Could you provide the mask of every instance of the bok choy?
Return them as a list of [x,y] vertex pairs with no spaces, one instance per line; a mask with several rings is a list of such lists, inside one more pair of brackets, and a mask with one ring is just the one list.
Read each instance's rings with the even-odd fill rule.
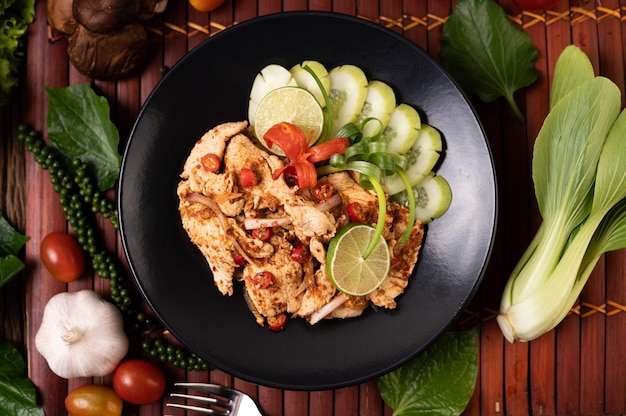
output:
[[514,269],[505,287],[497,320],[506,339],[511,342],[532,340],[551,330],[563,320],[577,299],[602,253],[626,247],[626,111],[620,114],[621,96],[619,88],[607,78],[595,76],[587,56],[575,46],[569,46],[562,53],[555,68],[550,111],[536,139],[533,153],[532,172],[536,196],[542,222],[534,238]]

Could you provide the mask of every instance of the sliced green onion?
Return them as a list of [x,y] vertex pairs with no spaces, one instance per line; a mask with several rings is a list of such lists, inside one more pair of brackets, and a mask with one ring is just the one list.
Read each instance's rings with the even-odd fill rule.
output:
[[312,69],[307,65],[305,65],[304,68],[312,76],[319,88],[321,92],[325,102],[326,106],[326,111],[325,118],[326,126],[324,136],[319,139],[317,143],[323,143],[329,139],[329,135],[332,130],[332,126],[334,118],[332,104],[328,95],[328,94],[320,80]]
[[372,177],[365,178],[370,182],[378,197],[378,201],[379,205],[377,223],[374,234],[367,247],[363,255],[363,259],[367,259],[374,249],[378,242],[379,238],[382,238],[382,233],[385,225],[386,215],[386,199],[383,187],[379,181]]
[[400,244],[404,244],[408,239],[410,235],[414,225],[416,216],[415,209],[415,198],[412,187],[403,169],[397,169],[396,172],[405,185],[407,191],[409,214],[409,218],[407,224],[407,228],[403,236],[399,241]]

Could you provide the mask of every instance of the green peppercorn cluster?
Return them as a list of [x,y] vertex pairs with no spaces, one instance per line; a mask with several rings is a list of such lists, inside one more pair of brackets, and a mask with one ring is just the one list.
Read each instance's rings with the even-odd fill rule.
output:
[[[77,159],[67,163],[62,155],[47,145],[36,131],[30,130],[24,125],[18,127],[18,138],[33,155],[35,160],[43,169],[47,170],[54,190],[59,196],[59,201],[67,220],[75,233],[78,242],[91,260],[94,270],[100,278],[108,279],[113,303],[120,309],[136,330],[150,329],[154,326],[146,315],[137,308],[132,298],[132,291],[126,286],[127,282],[121,269],[114,256],[105,249],[99,246],[93,214],[99,214],[109,220],[115,229],[119,229],[118,215],[114,205],[100,191],[89,174],[87,164]],[[146,338],[142,343],[142,348],[152,356],[177,367],[189,370],[208,370],[207,364],[195,354],[190,354],[162,339]]]

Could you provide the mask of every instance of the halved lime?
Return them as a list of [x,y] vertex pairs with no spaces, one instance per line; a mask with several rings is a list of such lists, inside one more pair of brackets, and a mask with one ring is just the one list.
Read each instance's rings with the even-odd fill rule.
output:
[[[309,144],[313,144],[319,137],[323,128],[324,122],[324,114],[322,109],[313,94],[303,88],[287,86],[276,89],[270,92],[262,99],[257,108],[253,125],[256,135],[260,142],[265,146],[264,135],[271,127],[280,122],[288,122],[296,125],[302,129],[309,140]],[[280,148],[273,146],[270,150],[275,153],[280,155],[284,154]]]
[[375,228],[369,225],[358,223],[351,223],[341,229],[328,246],[326,268],[330,280],[341,292],[354,296],[364,296],[376,290],[382,283],[386,277],[390,267],[390,255],[388,245],[384,238],[380,237],[372,253],[365,260],[362,256],[375,232]]

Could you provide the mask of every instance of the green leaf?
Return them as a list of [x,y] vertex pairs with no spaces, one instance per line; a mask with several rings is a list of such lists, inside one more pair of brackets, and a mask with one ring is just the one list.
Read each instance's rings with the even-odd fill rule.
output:
[[508,101],[517,117],[523,121],[524,119],[513,97],[516,90],[531,84],[537,79],[538,74],[534,67],[534,62],[539,54],[528,34],[511,22],[502,7],[490,0],[460,0],[444,25],[440,52],[441,63],[461,86],[468,95],[477,94],[483,102],[492,102],[501,95]]
[[113,187],[118,177],[121,163],[121,157],[118,149],[119,143],[119,133],[116,127],[110,120],[110,109],[106,98],[97,95],[88,83],[81,83],[62,88],[45,87],[48,97],[47,129],[52,146],[58,149],[69,159],[79,159],[90,166],[97,180],[99,189],[103,191]]
[[4,415],[25,416],[44,416],[43,409],[36,404],[36,393],[35,388],[31,380],[27,378],[26,366],[24,361],[17,349],[10,343],[3,341],[0,345],[0,414]]
[[23,235],[16,231],[4,218],[0,212],[0,288],[24,268],[24,264],[17,256],[18,253],[23,246],[28,241],[29,237]]
[[568,94],[578,86],[589,80],[593,79],[595,75],[592,64],[587,56],[581,49],[574,45],[568,45],[561,53],[555,66],[550,101],[550,108],[552,109],[558,101]]
[[424,352],[408,363],[379,379],[379,388],[382,397],[386,404],[393,408],[393,416],[432,415],[458,415],[462,413],[470,399],[475,388],[478,371],[478,327],[462,332],[449,332],[445,334]]

